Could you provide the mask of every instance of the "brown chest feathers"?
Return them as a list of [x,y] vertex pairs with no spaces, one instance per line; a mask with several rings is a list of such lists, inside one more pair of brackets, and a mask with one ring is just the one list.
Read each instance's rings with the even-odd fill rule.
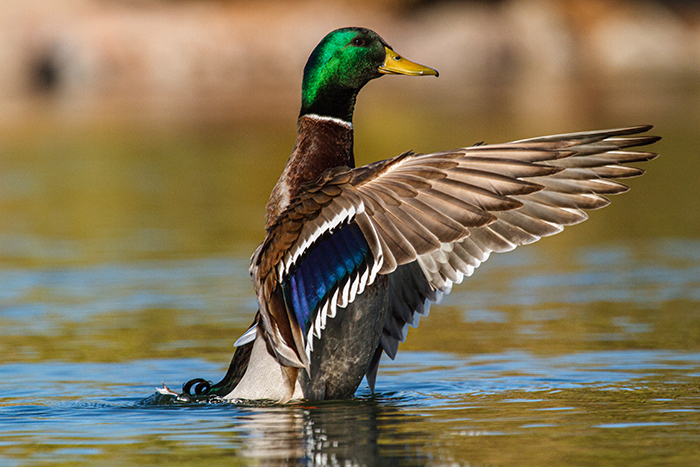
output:
[[294,148],[281,175],[272,191],[267,207],[267,215],[266,228],[270,226],[283,210],[289,205],[289,201],[297,194],[300,186],[304,183],[316,179],[329,169],[341,166],[354,167],[353,142],[353,131],[352,124],[335,119],[313,115],[304,115],[298,119],[298,131]]

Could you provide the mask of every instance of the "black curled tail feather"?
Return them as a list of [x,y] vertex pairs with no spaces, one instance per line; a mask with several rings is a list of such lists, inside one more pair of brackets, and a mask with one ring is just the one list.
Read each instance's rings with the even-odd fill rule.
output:
[[230,393],[239,383],[243,377],[247,369],[254,343],[253,341],[244,345],[237,347],[227,372],[223,379],[214,385],[209,381],[202,378],[197,378],[190,380],[183,384],[181,397],[194,401],[206,400],[217,397],[223,397]]

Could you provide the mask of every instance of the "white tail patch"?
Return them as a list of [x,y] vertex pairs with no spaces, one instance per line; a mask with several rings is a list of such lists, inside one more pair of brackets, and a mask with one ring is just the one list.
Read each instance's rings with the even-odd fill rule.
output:
[[244,334],[240,336],[234,344],[236,348],[254,341],[257,335],[257,324],[248,329]]

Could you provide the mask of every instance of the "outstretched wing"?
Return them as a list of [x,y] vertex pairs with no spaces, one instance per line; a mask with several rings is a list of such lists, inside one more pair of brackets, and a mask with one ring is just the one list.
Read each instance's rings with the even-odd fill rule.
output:
[[[494,252],[506,252],[562,231],[564,227],[582,222],[589,217],[583,209],[599,209],[611,203],[605,196],[627,192],[629,187],[615,180],[641,176],[645,171],[625,164],[647,161],[658,157],[655,153],[626,150],[632,147],[647,145],[659,141],[658,137],[642,135],[632,136],[649,130],[651,125],[624,129],[564,134],[530,139],[499,145],[468,148],[474,152],[491,151],[498,152],[505,148],[516,150],[523,144],[542,143],[575,142],[569,149],[575,153],[570,156],[539,161],[535,163],[563,169],[550,176],[528,177],[527,180],[543,186],[542,191],[513,197],[523,205],[518,209],[493,213],[497,220],[485,226],[470,229],[467,237],[452,243],[442,243],[440,248],[418,257],[416,263],[421,267],[409,270],[414,287],[407,288],[404,281],[390,281],[391,304],[381,341],[382,349],[393,359],[397,353],[399,343],[405,340],[409,325],[417,327],[420,316],[428,314],[430,304],[449,292],[454,283],[459,283],[468,276]],[[426,290],[439,292],[430,296]]]
[[[649,130],[648,126],[546,137],[497,145],[485,145],[425,155],[406,154],[355,169],[339,168],[328,171],[319,179],[305,186],[283,214],[270,226],[265,240],[253,256],[251,267],[267,340],[282,364],[307,368],[314,338],[321,338],[325,323],[372,284],[377,274],[399,274],[417,283],[414,293],[394,280],[390,311],[381,345],[393,357],[399,341],[405,338],[406,324],[415,324],[417,314],[427,313],[427,303],[469,274],[494,251],[505,251],[561,231],[564,225],[579,223],[587,217],[582,210],[602,207],[608,203],[604,195],[627,191],[625,186],[611,179],[640,175],[642,171],[621,164],[655,158],[655,154],[624,151],[629,147],[653,143],[659,138],[648,136],[630,136]],[[397,271],[397,267],[415,263],[420,267],[422,278],[415,266]]]

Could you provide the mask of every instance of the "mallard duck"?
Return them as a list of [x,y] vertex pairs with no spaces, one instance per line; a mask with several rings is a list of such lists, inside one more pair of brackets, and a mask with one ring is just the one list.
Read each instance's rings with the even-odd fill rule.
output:
[[296,144],[267,204],[266,238],[252,256],[250,270],[259,308],[251,327],[234,343],[237,347],[226,376],[216,385],[198,378],[185,384],[179,397],[220,397],[227,400],[268,399],[284,402],[294,399],[339,399],[352,397],[364,377],[373,392],[380,358],[384,353],[393,359],[410,326],[428,313],[429,307],[495,252],[505,252],[556,233],[587,218],[584,209],[598,209],[610,203],[605,195],[622,193],[629,189],[615,179],[639,176],[644,171],[624,164],[652,160],[657,154],[626,150],[658,141],[658,137],[641,135],[652,127],[643,126],[542,137],[495,145],[479,145],[430,154],[405,153],[355,169],[352,120],[357,93],[370,81],[385,75],[438,76],[438,71],[410,61],[397,54],[377,33],[363,28],[342,28],[329,33],[314,49],[304,69]]

